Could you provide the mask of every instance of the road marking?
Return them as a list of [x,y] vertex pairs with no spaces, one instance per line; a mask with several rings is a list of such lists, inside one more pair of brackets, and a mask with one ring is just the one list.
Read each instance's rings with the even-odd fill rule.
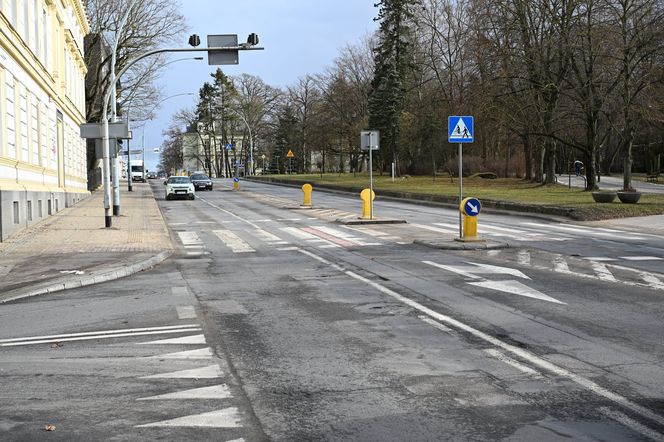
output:
[[177,314],[179,319],[192,319],[196,318],[196,314],[195,310],[193,306],[177,306],[176,308]]
[[[612,232],[598,231],[592,228],[581,226],[575,227],[571,227],[548,224],[526,222],[521,224],[536,227],[543,227],[549,229],[559,230],[576,234],[580,234],[583,236],[595,236],[607,238],[607,237],[612,239],[616,237],[616,233],[619,233],[623,235],[632,235],[632,232],[620,231]],[[644,240],[644,237],[636,236],[630,236],[630,240]]]
[[428,317],[423,315],[419,315],[418,318],[424,322],[446,333],[452,333],[453,331],[452,329]]
[[298,250],[302,253],[332,266],[350,277],[366,284],[408,306],[436,320],[443,322],[451,327],[467,333],[492,345],[500,348],[547,371],[572,381],[596,394],[659,424],[664,426],[664,418],[648,409],[618,394],[611,391],[584,377],[552,363],[527,350],[517,347],[485,333],[449,316],[437,312],[382,285],[328,261],[306,250]]
[[0,347],[5,347],[23,345],[30,345],[48,343],[77,341],[82,340],[105,339],[121,337],[151,335],[160,334],[183,333],[201,330],[198,325],[192,324],[193,325],[170,326],[132,329],[108,330],[93,332],[76,333],[57,335],[15,338],[0,340]]
[[452,234],[456,233],[459,230],[449,229],[444,229],[437,227],[419,224],[411,223],[410,225],[414,227],[439,233]]
[[234,233],[228,230],[214,230],[213,233],[223,241],[227,247],[228,247],[235,253],[250,253],[255,251],[251,246]]
[[648,286],[655,289],[660,289],[660,290],[664,289],[664,284],[659,278],[652,274],[646,272],[642,272],[638,275],[647,283],[648,283]]
[[185,390],[164,394],[136,399],[137,401],[156,400],[185,399],[226,399],[232,397],[231,393],[227,385],[223,384],[218,385]]
[[485,349],[484,352],[497,359],[500,361],[505,363],[530,376],[541,377],[541,374],[535,370],[507,356],[499,350],[495,349]]
[[610,418],[616,421],[638,433],[654,441],[664,441],[664,435],[643,425],[627,416],[624,414],[606,407],[600,407],[599,411]]
[[479,279],[480,277],[476,274],[505,274],[529,280],[532,279],[517,269],[496,266],[485,264],[470,262],[466,262],[472,266],[451,266],[439,264],[431,261],[421,261],[424,263],[436,267],[474,279]]
[[[137,343],[137,345],[144,345],[179,344],[206,344],[205,338],[203,334],[197,334],[183,337],[152,341],[149,342]],[[200,328],[195,330],[200,332]]]
[[271,242],[278,243],[282,242],[282,239],[275,235],[263,229],[256,229],[255,234],[263,240],[267,242]]
[[152,356],[148,357],[151,359],[208,359],[213,356],[210,348],[205,348],[178,352]]
[[517,255],[518,263],[525,266],[530,266],[531,262],[531,256],[529,252],[525,250],[520,250]]
[[181,286],[173,286],[175,287],[171,287],[171,293],[176,296],[188,295],[189,292],[188,291],[187,287]]
[[472,282],[468,282],[468,284],[517,295],[546,301],[554,303],[566,305],[566,303],[558,300],[543,293],[529,287],[516,280],[500,281],[496,281],[484,280],[486,281]]
[[299,239],[307,240],[314,239],[321,239],[309,233],[302,231],[298,228],[294,227],[283,227],[279,229]]
[[203,243],[196,232],[186,231],[181,232],[177,232],[180,239],[184,246],[193,245],[198,245]]
[[615,258],[605,257],[584,257],[583,259],[589,260],[590,261],[605,262],[616,261],[616,259]]
[[617,280],[614,276],[608,269],[605,265],[600,262],[591,261],[591,265],[597,276],[600,280],[612,282],[617,282]]
[[571,273],[569,269],[568,264],[564,258],[560,255],[555,255],[552,259],[552,263],[554,267],[554,271],[562,273]]
[[664,259],[664,258],[660,257],[652,256],[623,256],[625,257],[620,257],[621,259],[631,261],[645,261],[656,260],[660,260]]
[[279,251],[290,251],[299,250],[299,248],[297,247],[284,247],[276,249]]
[[344,247],[351,247],[361,245],[356,242],[334,236],[325,232],[320,229],[311,227],[306,227],[301,229],[302,230],[337,245]]
[[220,368],[217,364],[199,368],[162,373],[140,377],[139,379],[206,379],[217,378],[223,375]]
[[250,225],[256,229],[259,229],[260,227],[252,222],[241,217],[212,203],[203,198],[199,197],[198,198],[198,199],[204,202],[212,207],[233,217],[240,221]]
[[218,428],[236,428],[241,427],[238,409],[234,407],[230,407],[222,410],[209,412],[193,415],[141,425],[136,425],[135,428],[158,427],[195,427]]

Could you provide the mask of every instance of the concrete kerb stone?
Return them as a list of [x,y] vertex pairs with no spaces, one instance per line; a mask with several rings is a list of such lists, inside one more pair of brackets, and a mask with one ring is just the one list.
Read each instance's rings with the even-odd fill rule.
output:
[[6,294],[7,299],[0,299],[0,304],[35,296],[54,293],[65,290],[87,286],[119,279],[151,268],[162,262],[172,255],[173,250],[166,250],[149,258],[124,267],[119,269],[115,269],[107,270],[95,275],[78,278],[74,277],[68,277],[67,280],[55,283],[49,283],[49,285],[35,289],[21,290],[17,290]]
[[484,250],[503,249],[512,247],[507,243],[495,242],[491,241],[481,242],[465,242],[457,241],[453,240],[414,240],[412,244],[416,244],[431,248],[434,248],[442,250]]

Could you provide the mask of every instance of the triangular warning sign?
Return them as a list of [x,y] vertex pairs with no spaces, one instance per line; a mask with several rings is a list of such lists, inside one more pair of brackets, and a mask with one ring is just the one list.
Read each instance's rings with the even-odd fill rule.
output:
[[472,135],[464,122],[462,118],[459,118],[457,123],[454,129],[450,135],[449,134],[449,139],[467,139],[472,138]]
[[293,152],[291,151],[293,150],[289,150],[287,154],[288,159],[289,158],[293,158],[295,156]]

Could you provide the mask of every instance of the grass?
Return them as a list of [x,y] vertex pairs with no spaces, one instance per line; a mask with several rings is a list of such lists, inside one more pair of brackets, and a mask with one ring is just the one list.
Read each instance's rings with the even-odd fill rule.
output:
[[[592,220],[664,214],[664,195],[656,194],[642,194],[640,201],[636,204],[622,204],[617,198],[614,203],[600,204],[593,201],[591,193],[575,187],[569,188],[565,185],[543,185],[529,182],[519,179],[506,178],[490,179],[468,177],[463,179],[463,195],[475,197],[483,201],[499,201],[573,209],[579,219]],[[398,178],[393,182],[389,176],[373,175],[373,187],[378,197],[382,190],[433,195],[458,196],[458,181],[449,177],[438,177],[434,180],[431,176],[416,176],[404,178]],[[272,177],[284,180],[306,181],[314,185],[330,185],[359,188],[369,188],[369,177],[367,173],[359,174],[331,174],[273,175]]]

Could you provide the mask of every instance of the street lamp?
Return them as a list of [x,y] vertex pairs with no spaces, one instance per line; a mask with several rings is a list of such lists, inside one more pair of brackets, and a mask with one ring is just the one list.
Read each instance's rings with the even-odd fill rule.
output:
[[235,109],[231,108],[228,109],[232,110],[237,115],[239,116],[246,126],[249,134],[249,148],[250,146],[249,153],[249,170],[252,172],[249,174],[253,175],[253,137],[251,129],[247,121],[241,113]]

